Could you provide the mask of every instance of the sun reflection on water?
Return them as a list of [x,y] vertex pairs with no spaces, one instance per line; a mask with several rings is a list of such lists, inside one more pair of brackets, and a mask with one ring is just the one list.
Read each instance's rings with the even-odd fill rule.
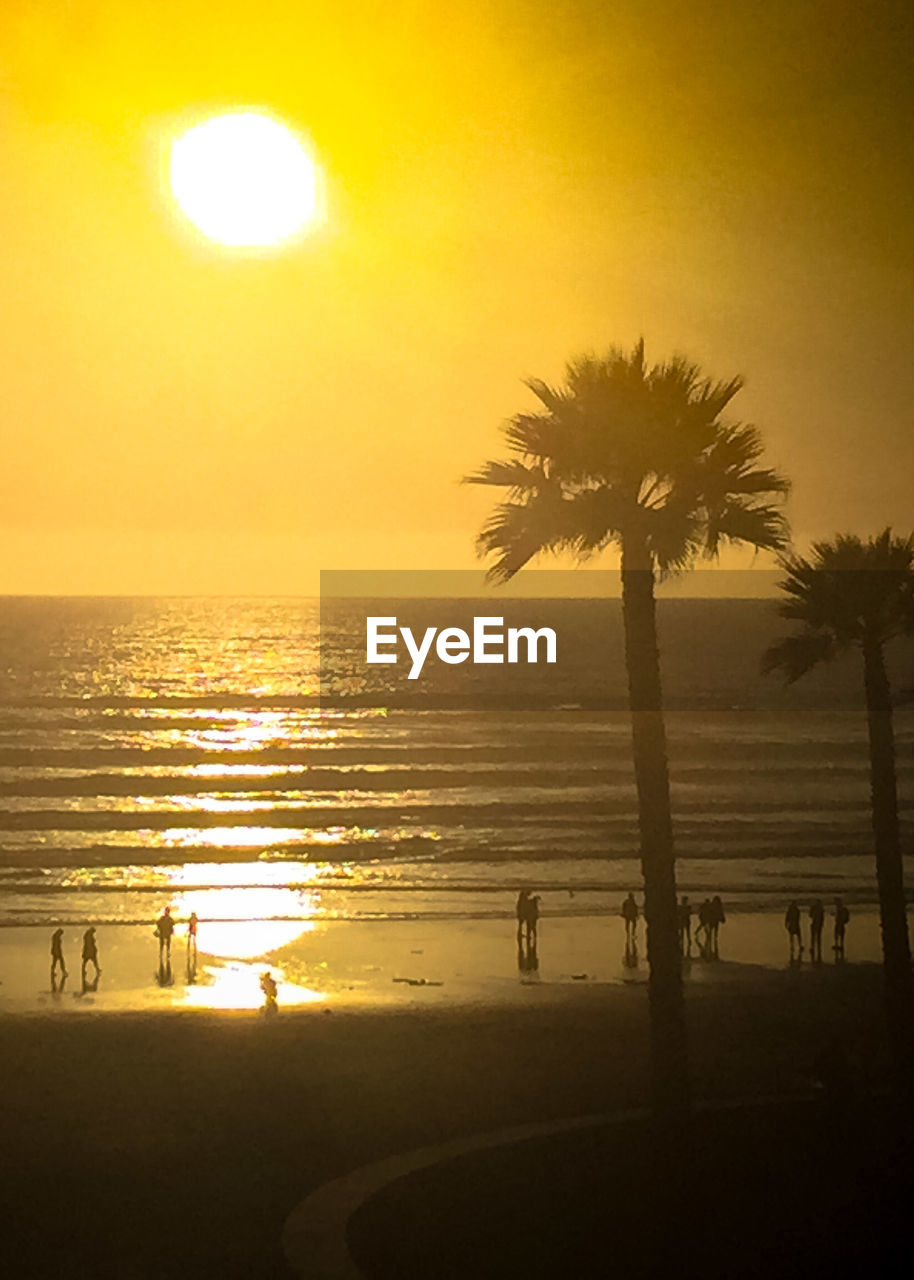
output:
[[[264,999],[259,978],[268,968],[279,985],[279,1007],[315,1003],[327,999],[324,993],[285,979],[283,968],[275,962],[276,953],[314,931],[321,904],[318,892],[288,886],[289,865],[261,863],[249,864],[209,864],[206,869],[211,885],[198,888],[199,867],[191,863],[166,869],[173,892],[169,906],[177,923],[174,962],[177,969],[183,952],[187,980],[183,998],[184,1004],[199,1008],[245,1010],[263,1007]],[[317,864],[297,863],[294,872],[300,884],[317,880],[321,869]],[[193,912],[197,918],[196,956],[191,952],[187,922]],[[262,883],[251,884],[252,875]]]
[[243,827],[169,828],[162,832],[162,843],[166,845],[223,848],[260,848],[302,841],[303,831],[299,828],[244,826]]
[[[269,966],[230,962],[219,966],[204,966],[201,972],[203,982],[185,987],[184,1003],[192,1007],[225,1010],[251,1010],[263,1007],[264,1001],[259,979]],[[324,1002],[327,998],[325,993],[285,981],[281,970],[273,968],[269,970],[278,983],[278,1007],[303,1005]]]
[[171,901],[172,914],[179,921],[186,921],[193,912],[199,919],[197,943],[200,954],[221,958],[244,960],[268,956],[315,929],[314,916],[318,909],[318,898],[305,891],[278,887],[208,888],[177,892]]

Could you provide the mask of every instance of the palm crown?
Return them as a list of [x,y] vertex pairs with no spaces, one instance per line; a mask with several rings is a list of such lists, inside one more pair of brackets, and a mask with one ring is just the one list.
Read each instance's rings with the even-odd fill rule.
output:
[[788,482],[777,472],[757,465],[764,446],[753,426],[723,423],[719,417],[743,383],[739,378],[716,383],[702,376],[698,367],[681,358],[648,367],[641,340],[630,354],[613,347],[605,357],[587,355],[568,364],[564,386],[555,388],[536,378],[526,382],[543,406],[537,412],[514,415],[503,428],[512,459],[489,462],[465,480],[508,489],[508,499],[496,508],[477,539],[480,553],[495,555],[489,576],[505,581],[539,552],[570,551],[583,559],[628,535],[637,538],[649,551],[654,565],[665,573],[686,567],[699,554],[715,557],[722,542],[745,541],[761,549],[779,550],[786,544],[786,523],[775,502],[787,494]]
[[867,541],[853,535],[839,535],[831,542],[814,543],[811,558],[794,557],[783,562],[786,576],[780,585],[786,596],[777,609],[782,616],[800,623],[801,629],[771,646],[763,657],[764,672],[781,671],[791,684],[823,661],[827,661],[852,645],[881,644],[914,629],[914,537],[893,537],[890,527]]

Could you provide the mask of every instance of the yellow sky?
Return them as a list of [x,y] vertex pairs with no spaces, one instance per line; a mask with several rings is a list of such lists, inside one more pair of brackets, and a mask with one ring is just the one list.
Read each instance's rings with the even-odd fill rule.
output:
[[[912,451],[911,28],[907,5],[795,4],[492,0],[324,4],[7,0],[0,12],[0,287],[5,319],[0,358],[2,592],[312,592],[319,568],[464,568],[472,565],[472,539],[492,496],[457,484],[458,477],[498,449],[497,424],[528,403],[522,376],[558,377],[568,356],[645,336],[651,356],[683,350],[720,378],[742,372],[749,384],[733,406],[765,429],[773,458],[796,482],[790,510],[798,537],[914,524]],[[174,216],[161,182],[163,145],[180,124],[231,106],[262,106],[308,136],[327,176],[327,225],[301,244],[273,257],[239,257],[194,239]]]

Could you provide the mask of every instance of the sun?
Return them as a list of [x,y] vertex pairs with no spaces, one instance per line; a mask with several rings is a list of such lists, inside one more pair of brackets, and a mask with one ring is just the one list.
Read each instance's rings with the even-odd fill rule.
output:
[[182,212],[206,237],[222,245],[239,248],[278,247],[317,223],[320,211],[320,172],[300,139],[283,124],[266,114],[252,111],[238,111],[214,116],[184,131],[171,145],[169,182],[175,199]]

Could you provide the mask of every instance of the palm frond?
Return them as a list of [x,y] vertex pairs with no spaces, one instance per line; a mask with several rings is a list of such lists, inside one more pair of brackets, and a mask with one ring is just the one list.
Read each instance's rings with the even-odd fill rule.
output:
[[719,553],[721,543],[748,544],[759,550],[782,551],[787,544],[789,536],[789,528],[783,512],[778,508],[766,503],[749,501],[744,496],[731,496],[708,511],[703,549],[708,558],[715,558]]
[[632,529],[643,514],[637,504],[623,491],[607,486],[579,489],[570,496],[567,517],[573,530],[576,553],[585,557],[604,548],[617,538],[622,529]]
[[483,464],[479,470],[462,478],[462,483],[476,484],[503,487],[518,495],[524,491],[537,488],[544,484],[546,479],[542,468],[527,465],[517,460],[492,460]]
[[841,649],[832,633],[821,630],[806,629],[785,637],[772,645],[764,653],[761,660],[761,670],[764,675],[779,672],[784,675],[787,684],[792,684],[820,664],[831,660]]
[[492,581],[503,582],[508,580],[533,558],[542,553],[577,549],[577,528],[570,514],[570,503],[559,486],[547,483],[527,493],[522,500],[499,504],[484,525],[477,539],[477,550],[481,556],[495,556],[487,575]]
[[703,518],[699,511],[685,507],[679,507],[671,500],[649,511],[647,519],[648,534],[647,542],[662,577],[666,578],[679,574],[691,566],[702,549],[703,535]]

